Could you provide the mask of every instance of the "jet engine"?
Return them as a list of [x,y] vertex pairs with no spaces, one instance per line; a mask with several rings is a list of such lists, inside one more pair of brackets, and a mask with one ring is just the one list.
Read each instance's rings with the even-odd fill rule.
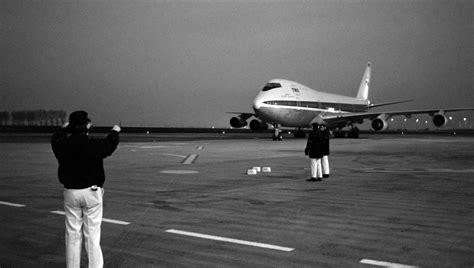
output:
[[240,117],[232,117],[230,120],[230,125],[235,128],[239,128],[247,126],[247,121]]
[[268,128],[268,124],[262,121],[255,119],[250,122],[250,129],[255,131],[258,130],[267,130]]
[[437,127],[442,127],[446,125],[447,123],[447,117],[442,114],[439,113],[434,115],[432,121],[433,119],[433,124]]
[[372,120],[371,124],[372,128],[376,131],[382,131],[388,128],[388,123],[384,120],[380,118],[375,118],[377,119]]

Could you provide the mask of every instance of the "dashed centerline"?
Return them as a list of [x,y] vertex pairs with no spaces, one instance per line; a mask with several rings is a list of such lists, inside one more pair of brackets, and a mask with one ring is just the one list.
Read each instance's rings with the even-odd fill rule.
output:
[[263,248],[265,248],[289,252],[294,250],[294,248],[283,247],[279,246],[261,243],[241,240],[216,236],[197,233],[177,230],[173,229],[168,229],[170,230],[166,230],[166,232],[171,233],[201,238],[206,239],[226,242],[245,245]]
[[414,266],[401,264],[388,262],[382,261],[373,260],[369,259],[362,259],[360,262],[360,263],[378,266],[393,268],[416,268],[420,266]]
[[24,207],[27,205],[12,203],[8,202],[0,201],[0,204],[3,205],[11,206],[16,207]]

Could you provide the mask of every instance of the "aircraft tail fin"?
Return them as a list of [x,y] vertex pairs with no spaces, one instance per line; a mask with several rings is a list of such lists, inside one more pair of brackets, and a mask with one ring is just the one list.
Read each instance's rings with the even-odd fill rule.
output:
[[358,93],[356,98],[358,99],[362,99],[367,100],[368,98],[369,89],[371,72],[371,64],[372,63],[368,62],[359,88]]

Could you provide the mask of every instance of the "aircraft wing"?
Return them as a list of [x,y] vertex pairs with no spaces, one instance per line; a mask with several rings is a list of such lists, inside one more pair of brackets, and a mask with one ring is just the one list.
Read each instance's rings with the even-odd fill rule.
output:
[[451,108],[447,109],[434,109],[418,110],[396,111],[367,112],[361,113],[342,113],[338,114],[330,113],[322,114],[320,115],[321,119],[325,122],[331,127],[343,127],[348,125],[352,123],[362,123],[363,119],[368,119],[372,120],[376,118],[380,118],[384,120],[394,116],[404,116],[408,118],[415,114],[428,114],[432,116],[439,113],[442,114],[449,112],[453,112],[474,110],[474,108]]

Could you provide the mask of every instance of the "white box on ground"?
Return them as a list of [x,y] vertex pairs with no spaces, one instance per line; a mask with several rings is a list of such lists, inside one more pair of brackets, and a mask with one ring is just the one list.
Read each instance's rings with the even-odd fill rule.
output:
[[256,172],[261,172],[261,167],[253,167],[252,169],[256,170]]
[[262,170],[262,172],[266,172],[267,173],[271,172],[271,167],[263,167]]
[[247,175],[256,175],[257,173],[257,171],[252,168],[253,169],[248,169],[247,171]]

